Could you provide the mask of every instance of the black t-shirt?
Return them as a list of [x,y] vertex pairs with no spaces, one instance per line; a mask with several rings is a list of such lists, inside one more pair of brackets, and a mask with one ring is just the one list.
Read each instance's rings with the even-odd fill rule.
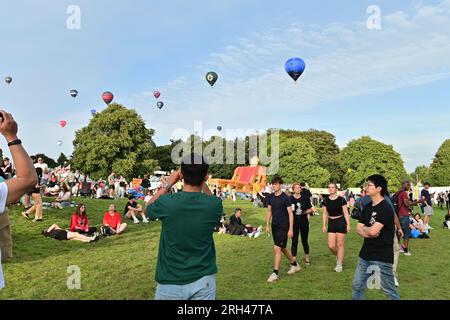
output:
[[[43,172],[42,168],[38,167],[36,168],[35,168],[38,179],[38,185],[40,185],[42,177]],[[40,188],[38,188],[34,187],[31,191],[31,193],[40,193]]]
[[307,210],[311,208],[312,208],[311,199],[312,195],[310,191],[308,189],[302,188],[300,193],[301,195],[302,206],[302,210],[306,211]]
[[347,202],[344,197],[337,196],[339,197],[333,200],[328,197],[326,197],[323,201],[323,206],[326,207],[329,216],[332,217],[336,217],[341,216],[344,214],[343,209],[342,207],[347,204]]
[[366,261],[377,261],[389,263],[393,264],[393,244],[395,231],[394,222],[394,209],[384,200],[375,206],[370,203],[365,206],[361,214],[359,222],[363,224],[367,227],[371,227],[377,222],[383,224],[383,226],[378,237],[374,238],[364,238],[364,243],[361,249],[359,256]]
[[138,203],[135,200],[132,204],[129,200],[129,203],[128,201],[125,207],[123,215],[124,213],[124,215],[128,213],[129,209],[127,208],[130,206],[134,208],[136,208]]
[[306,215],[306,211],[307,210],[303,209],[303,196],[302,196],[299,198],[295,198],[293,194],[290,198],[291,202],[294,207],[293,213],[298,216],[301,215]]
[[281,195],[277,196],[273,192],[268,198],[268,203],[271,207],[272,215],[272,225],[289,225],[289,220],[288,207],[292,206],[291,200],[285,193],[281,193]]
[[241,218],[238,218],[234,215],[233,214],[230,218],[230,226],[243,225]]
[[144,178],[141,182],[141,186],[144,188],[148,188],[150,187],[150,183],[149,179]]

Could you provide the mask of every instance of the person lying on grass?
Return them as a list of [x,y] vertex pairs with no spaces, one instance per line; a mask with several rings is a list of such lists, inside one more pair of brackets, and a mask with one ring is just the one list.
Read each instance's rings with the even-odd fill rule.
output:
[[104,217],[103,218],[103,225],[101,229],[101,232],[103,236],[109,237],[109,236],[123,233],[127,227],[127,224],[122,222],[121,216],[119,214],[116,210],[115,204],[111,204],[109,207],[109,211],[105,213]]
[[87,214],[86,207],[84,204],[79,204],[76,212],[72,216],[69,230],[72,232],[76,232],[80,234],[93,236],[93,234],[97,232],[97,228],[95,227],[91,227],[90,228]]
[[60,228],[57,224],[53,224],[50,228],[42,230],[42,234],[46,237],[50,237],[60,241],[67,240],[73,240],[88,243],[94,242],[99,240],[99,234],[95,233],[91,236],[86,236],[78,233],[65,230]]

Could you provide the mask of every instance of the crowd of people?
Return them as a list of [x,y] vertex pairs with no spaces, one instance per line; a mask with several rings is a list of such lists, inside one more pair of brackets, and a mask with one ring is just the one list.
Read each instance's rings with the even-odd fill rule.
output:
[[[69,229],[64,229],[55,224],[41,231],[42,235],[62,241],[69,240],[90,243],[98,241],[100,236],[107,237],[123,234],[127,229],[126,218],[136,223],[160,220],[162,224],[155,279],[157,283],[156,299],[215,299],[217,267],[213,231],[257,238],[264,231],[262,226],[256,227],[243,222],[242,209],[236,208],[228,223],[221,203],[224,196],[236,201],[237,191],[233,187],[225,193],[219,188],[210,189],[207,183],[209,167],[202,156],[191,154],[183,159],[180,169],[172,172],[168,179],[162,178],[156,188],[152,188],[149,177],[145,176],[138,187],[140,197],[145,198],[146,208],[139,204],[125,179],[112,173],[104,180],[94,181],[80,172],[65,168],[49,169],[42,158],[29,157],[17,136],[17,125],[10,114],[0,110],[0,131],[5,137],[16,165],[5,159],[2,169],[4,182],[0,181],[0,217],[4,217],[7,205],[17,203],[21,197],[26,210],[22,214],[28,220],[34,212],[34,222],[42,221],[42,195],[51,195],[55,197],[52,207],[59,209],[73,206],[72,197],[93,194],[98,199],[115,199],[128,196],[128,200],[121,215],[114,204],[110,204],[103,216],[101,226],[92,226],[89,221],[86,204],[79,204],[75,213],[71,216]],[[337,183],[328,184],[328,194],[322,198],[322,232],[327,233],[328,248],[336,259],[334,271],[340,273],[344,269],[346,235],[351,232],[350,217],[357,219],[356,231],[364,240],[356,267],[352,284],[352,299],[363,299],[371,269],[375,265],[379,271],[381,289],[389,299],[396,300],[400,299],[397,289],[399,285],[397,270],[399,254],[411,255],[409,239],[413,233],[428,236],[432,228],[430,224],[433,213],[433,201],[429,191],[430,185],[426,182],[419,199],[412,199],[410,181],[404,181],[400,190],[390,195],[386,178],[378,174],[367,177],[363,193],[357,200],[350,194],[339,195]],[[313,196],[304,182],[293,184],[289,194],[283,191],[283,178],[274,175],[270,184],[258,192],[253,201],[259,200],[266,208],[266,234],[273,239],[274,266],[267,282],[273,283],[279,280],[283,254],[289,263],[288,275],[293,275],[301,271],[298,248],[298,243],[301,238],[303,250],[303,262],[307,267],[312,264],[309,242],[310,220],[316,211],[312,203]],[[444,221],[444,227],[450,227],[450,209]],[[9,256],[6,245],[2,242],[1,255]],[[0,229],[0,238],[4,239],[10,229]],[[2,271],[0,263],[0,289],[4,286]],[[414,206],[420,206],[421,213],[413,211]]]

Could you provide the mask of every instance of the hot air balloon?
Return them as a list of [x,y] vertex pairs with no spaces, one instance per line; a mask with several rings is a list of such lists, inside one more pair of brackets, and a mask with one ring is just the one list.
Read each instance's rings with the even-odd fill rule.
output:
[[291,58],[286,62],[285,66],[285,70],[294,81],[297,81],[298,79],[303,73],[305,69],[305,62],[300,58]]
[[67,125],[67,121],[63,120],[61,120],[60,122],[59,120],[59,125],[63,128]]
[[72,90],[70,90],[70,94],[73,98],[77,97],[78,93],[78,91],[74,89]]
[[113,100],[114,99],[114,95],[111,92],[107,91],[102,94],[102,98],[105,103],[109,105]]
[[5,81],[8,85],[9,84],[12,82],[12,77],[8,76],[6,78],[5,76]]
[[164,105],[165,104],[161,101],[158,101],[157,103],[157,107],[160,109],[162,109]]
[[208,83],[212,86],[214,86],[214,85],[218,79],[218,77],[217,73],[213,72],[208,72],[206,75],[206,79]]
[[222,131],[222,126],[218,126],[217,129],[219,132]]
[[153,95],[157,100],[161,95],[161,93],[157,90],[156,89],[153,93]]
[[63,142],[61,141],[57,141],[57,145],[60,147],[61,146]]
[[92,109],[91,112],[92,117],[93,116],[97,113],[95,109]]

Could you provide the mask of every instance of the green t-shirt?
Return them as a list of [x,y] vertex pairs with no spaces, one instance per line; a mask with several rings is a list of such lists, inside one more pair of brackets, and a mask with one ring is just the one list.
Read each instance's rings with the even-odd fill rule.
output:
[[152,204],[147,209],[147,214],[150,220],[162,220],[162,227],[160,239],[156,275],[156,283],[163,284],[185,285],[194,282],[203,277],[217,273],[216,256],[213,235],[214,229],[220,222],[223,209],[221,200],[214,196],[209,196],[200,192],[178,192],[180,193],[162,195]]

